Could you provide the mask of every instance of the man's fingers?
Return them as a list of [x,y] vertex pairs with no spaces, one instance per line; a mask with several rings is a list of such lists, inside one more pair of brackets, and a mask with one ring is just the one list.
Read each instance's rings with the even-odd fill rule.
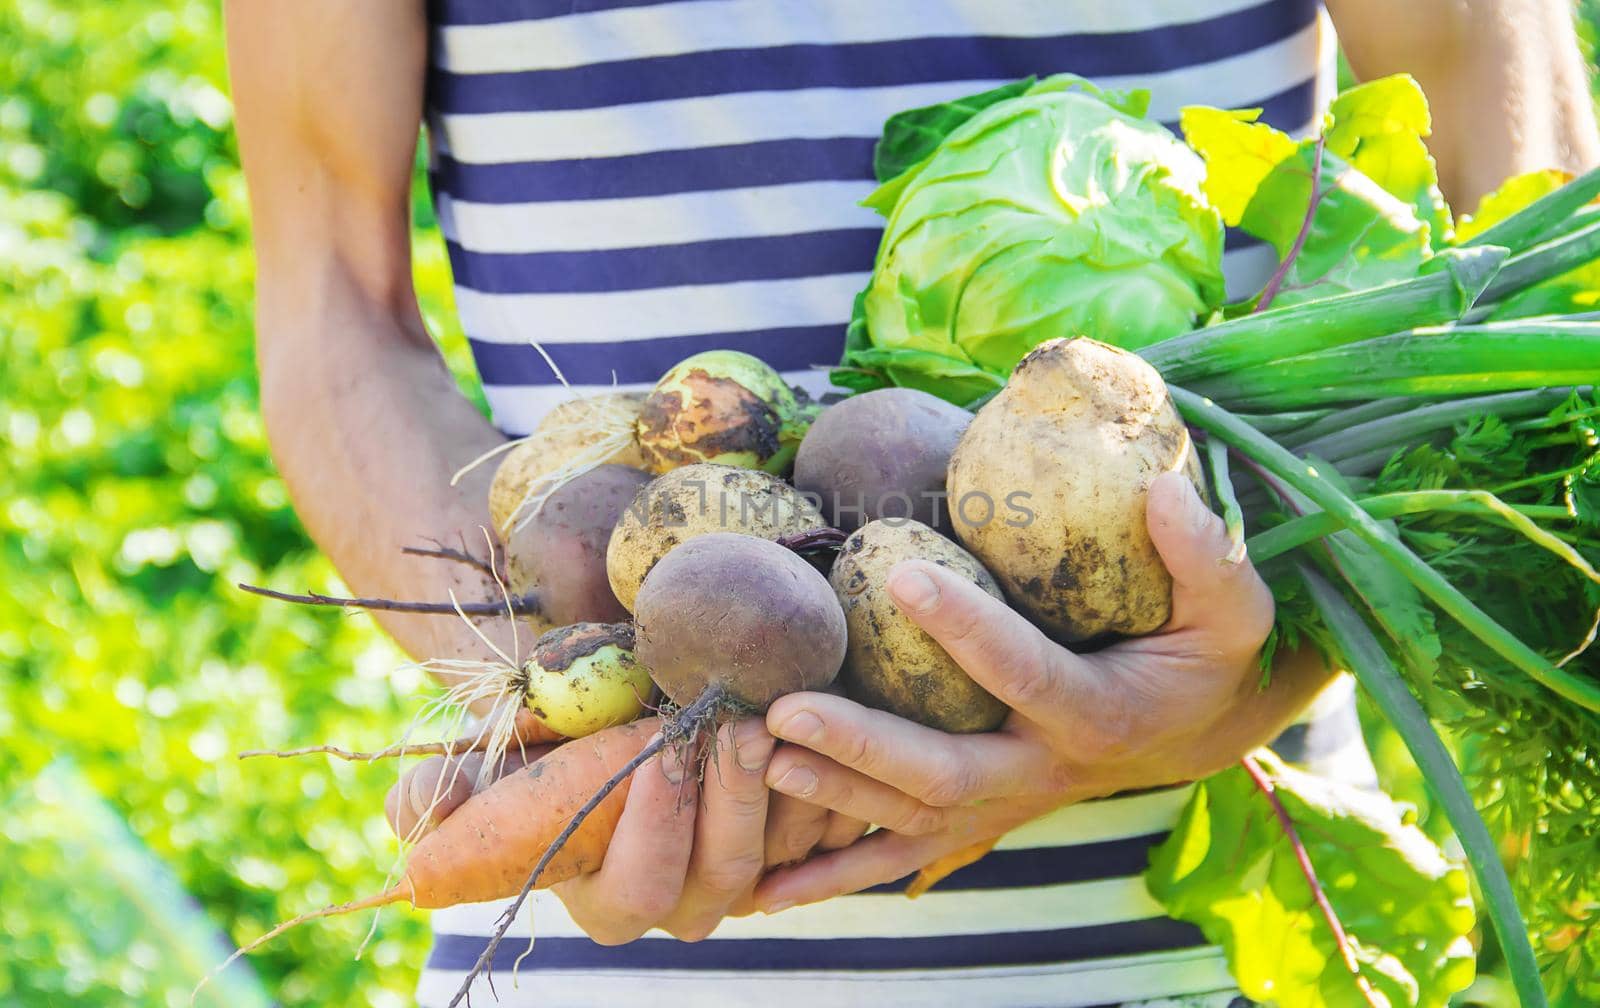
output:
[[768,785],[781,793],[821,806],[856,821],[870,822],[890,831],[911,834],[925,834],[943,828],[952,810],[933,807],[897,789],[801,747],[786,747],[774,757],[767,775]]
[[793,906],[809,904],[903,878],[952,849],[957,849],[971,842],[947,835],[911,836],[880,830],[847,847],[768,874],[757,887],[754,896],[755,905],[765,913],[776,913]]
[[1033,747],[1006,733],[950,735],[881,711],[870,709],[841,697],[809,692],[786,695],[773,703],[767,714],[767,726],[781,739],[804,747],[936,807],[949,807],[1026,791],[1031,785]]
[[822,837],[815,846],[822,851],[833,851],[849,846],[866,834],[870,827],[868,822],[837,813],[829,814],[826,828]]
[[[415,840],[428,833],[470,798],[483,764],[484,754],[477,752],[457,757],[432,757],[407,770],[385,797],[385,814],[392,829],[402,840]],[[490,774],[491,782],[534,761],[551,749],[549,745],[519,747],[514,743]]]
[[698,803],[697,785],[692,775],[693,753],[686,766],[666,752],[643,763],[632,777],[624,809],[598,872],[579,876],[553,887],[577,924],[599,944],[614,945],[633,940],[668,916],[679,903],[693,845]]
[[714,763],[707,766],[700,790],[700,803],[689,870],[678,907],[659,924],[680,939],[694,941],[708,936],[739,898],[749,892],[764,868],[765,832],[769,794],[764,779],[775,743],[761,719],[752,718],[718,728]]
[[830,814],[827,809],[780,794],[770,795],[764,844],[765,848],[764,862],[768,869],[802,860],[820,843],[830,825]]
[[[1178,473],[1163,473],[1151,483],[1146,510],[1148,531],[1174,582],[1172,615],[1165,629],[1169,632],[1199,628],[1215,635],[1227,650],[1254,653],[1270,631],[1274,613],[1272,595],[1247,558],[1235,561],[1230,555],[1233,547],[1223,520],[1208,508],[1189,479]],[[1212,613],[1226,612],[1229,620],[1225,626],[1212,626]],[[1226,607],[1217,604],[1225,598]]]
[[1064,711],[1086,704],[1094,681],[1086,664],[1069,652],[1056,646],[1025,618],[966,579],[942,567],[921,559],[899,562],[889,575],[887,588],[901,610],[927,633],[980,685],[1027,719],[1043,724],[1058,723]]

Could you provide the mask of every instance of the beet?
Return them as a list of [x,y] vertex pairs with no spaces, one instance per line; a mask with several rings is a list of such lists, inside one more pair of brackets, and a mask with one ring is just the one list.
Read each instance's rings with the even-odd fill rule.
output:
[[513,595],[537,592],[542,618],[553,627],[587,622],[610,623],[626,621],[629,615],[612,591],[606,569],[606,552],[614,527],[641,487],[650,481],[650,475],[632,467],[608,464],[583,472],[552,492],[532,518],[508,537],[507,571]]
[[823,689],[835,679],[845,656],[847,628],[843,612],[827,580],[794,552],[771,541],[736,533],[712,533],[687,540],[667,554],[646,576],[635,603],[636,655],[669,699],[688,707],[709,689],[718,688],[739,704],[758,711],[789,692]]
[[909,388],[887,388],[856,395],[824,409],[800,445],[795,461],[794,484],[799,491],[820,496],[820,509],[831,525],[848,533],[879,518],[911,518],[946,534],[951,532],[944,496],[948,459],[972,418],[971,414],[932,395]]

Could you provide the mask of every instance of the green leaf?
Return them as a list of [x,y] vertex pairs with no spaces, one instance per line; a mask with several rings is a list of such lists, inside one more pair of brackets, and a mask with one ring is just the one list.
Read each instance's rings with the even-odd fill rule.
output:
[[1023,94],[1036,83],[1037,78],[1031,76],[996,88],[949,102],[902,111],[886,120],[881,137],[874,148],[874,174],[879,183],[888,182],[928,156],[946,136],[981,110],[1000,101]]
[[[1276,308],[1374,287],[1416,276],[1430,255],[1428,225],[1417,218],[1412,207],[1387,191],[1330,150],[1323,151],[1316,207],[1309,232],[1272,304]],[[1289,255],[1300,232],[1313,195],[1311,187],[1316,144],[1306,140],[1294,154],[1271,170],[1260,184],[1240,220],[1241,229],[1272,244],[1281,259]]]
[[1005,379],[956,358],[940,354],[929,354],[924,350],[889,350],[873,347],[850,356],[852,365],[883,373],[893,384],[911,389],[919,389],[958,405],[964,405],[1005,386]]
[[[1431,128],[1423,92],[1408,75],[1395,75],[1350,88],[1333,101],[1324,122],[1320,183],[1310,227],[1273,302],[1276,306],[1293,304],[1413,277],[1432,252],[1446,244],[1452,220],[1438,188],[1436,168],[1423,140]],[[1205,193],[1227,222],[1271,243],[1282,260],[1292,253],[1312,205],[1311,183],[1318,144],[1314,138],[1297,142],[1258,120],[1259,110],[1227,111],[1193,106],[1182,111],[1184,136],[1206,161]]]
[[840,366],[830,371],[830,382],[835,386],[848,389],[855,394],[891,386],[892,382],[883,372],[864,366],[858,359],[859,354],[870,349],[872,345],[864,306],[866,294],[865,289],[854,296],[851,317],[846,329],[845,344]]
[[918,389],[938,396],[958,405],[966,404],[997,390],[1004,385],[1004,378],[952,357],[919,350],[868,348],[849,355],[847,362],[849,366],[880,373],[893,385]]
[[1338,95],[1329,106],[1330,126],[1325,130],[1327,148],[1390,194],[1411,206],[1417,219],[1429,227],[1429,245],[1435,250],[1444,246],[1451,236],[1451,215],[1438,186],[1436,165],[1423,140],[1431,131],[1431,120],[1426,99],[1416,81],[1408,74],[1396,74],[1352,87]]
[[[1457,239],[1462,244],[1497,244],[1519,253],[1531,247],[1588,224],[1600,209],[1594,202],[1600,194],[1600,168],[1591,170],[1554,187],[1547,186],[1552,179],[1567,179],[1565,172],[1534,172],[1508,179],[1488,200],[1503,200],[1516,211],[1511,213],[1492,213],[1481,204],[1474,220],[1491,216],[1500,218],[1487,227],[1475,229],[1469,237],[1461,237],[1459,221]],[[1543,193],[1535,198],[1528,198],[1527,189]]]
[[1559,189],[1571,179],[1570,174],[1556,169],[1543,169],[1525,173],[1508,178],[1495,190],[1481,197],[1477,207],[1469,214],[1463,213],[1456,222],[1454,238],[1458,242],[1467,242],[1541,198]]
[[[1120,112],[1136,118],[1144,117],[1149,107],[1149,92],[1141,89],[1118,90],[1101,88],[1083,77],[1062,73],[1040,80],[1033,76],[954,101],[903,111],[886,120],[882,135],[874,150],[874,174],[879,183],[888,183],[930,155],[949,134],[985,108],[1019,95],[1075,91],[1093,95]],[[870,197],[868,204],[886,213],[893,205],[893,196],[881,190]]]
[[1205,106],[1189,106],[1181,111],[1180,125],[1186,141],[1204,160],[1207,169],[1202,192],[1230,226],[1238,226],[1247,207],[1263,180],[1281,163],[1296,153],[1299,145],[1286,134],[1258,120],[1262,109],[1223,110]]
[[1581,471],[1568,475],[1565,480],[1565,495],[1568,508],[1579,523],[1592,528],[1600,528],[1600,453],[1597,453]]
[[[1242,768],[1232,768],[1199,784],[1172,835],[1153,853],[1145,884],[1170,915],[1197,924],[1210,940],[1222,946],[1241,992],[1254,1000],[1299,1008],[1364,1008],[1368,1004],[1349,971],[1271,805]],[[1474,954],[1467,937],[1476,922],[1467,877],[1388,798],[1293,770],[1265,752],[1256,756],[1301,838],[1327,898],[1351,940],[1363,978],[1394,1008],[1439,1008],[1474,979]]]

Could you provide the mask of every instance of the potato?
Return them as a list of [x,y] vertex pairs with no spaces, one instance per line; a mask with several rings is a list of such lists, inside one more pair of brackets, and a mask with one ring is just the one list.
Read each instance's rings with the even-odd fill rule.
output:
[[792,691],[824,689],[835,679],[845,654],[847,630],[844,616],[825,578],[791,550],[764,539],[735,533],[717,532],[694,537],[671,550],[649,573],[639,591],[635,606],[636,654],[665,695],[680,706],[690,705],[709,687],[719,687],[746,709],[763,710],[776,698]]
[[519,595],[537,591],[544,629],[580,623],[612,623],[626,620],[629,614],[613,594],[607,574],[606,552],[614,527],[639,490],[651,480],[647,473],[630,467],[608,464],[583,472],[553,491],[528,521],[510,535],[507,550],[507,574],[511,590]]
[[972,418],[970,413],[927,393],[907,388],[885,388],[850,397],[825,409],[807,433],[795,458],[794,483],[797,489],[819,496],[823,513],[834,527],[849,532],[880,517],[911,518],[944,533],[950,530],[944,499],[948,459]]
[[970,678],[941,647],[900,609],[886,589],[890,571],[902,560],[923,559],[943,566],[978,585],[996,599],[1004,599],[994,579],[972,554],[918,521],[870,522],[849,536],[833,566],[829,581],[844,609],[850,636],[841,679],[848,696],[860,703],[951,733],[992,731],[1003,722],[1010,709]]
[[549,631],[540,637],[528,662],[524,665],[526,702],[533,714],[555,732],[570,738],[580,738],[612,726],[627,723],[640,716],[654,686],[642,664],[634,657],[635,635],[631,623],[579,623]]
[[785,535],[827,527],[817,508],[778,478],[756,470],[700,462],[675,469],[645,485],[622,515],[607,547],[606,564],[610,587],[621,604],[632,611],[635,596],[652,567],[677,545],[698,535],[719,532],[736,532],[772,540]]
[[1108,634],[1140,635],[1159,629],[1170,617],[1171,580],[1147,532],[1145,513],[1148,484],[1162,471],[1181,471],[1204,492],[1198,456],[1158,373],[1139,356],[1087,338],[1052,340],[1034,349],[1018,365],[1005,388],[980,411],[952,454],[947,480],[955,533],[994,575],[1013,606],[1059,642],[1080,642]]
[[551,410],[530,435],[507,453],[496,471],[489,492],[489,508],[494,527],[505,538],[531,495],[540,491],[548,478],[569,466],[614,463],[643,469],[644,462],[631,431],[646,398],[643,392],[611,392],[562,402]]

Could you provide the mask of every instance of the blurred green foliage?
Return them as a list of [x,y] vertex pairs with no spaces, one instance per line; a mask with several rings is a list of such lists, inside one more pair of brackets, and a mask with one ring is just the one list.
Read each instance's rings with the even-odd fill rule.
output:
[[[0,940],[0,1005],[184,1006],[196,974],[223,952],[175,899],[168,880],[137,851],[142,843],[232,940],[245,942],[288,915],[376,889],[396,854],[379,809],[394,769],[310,760],[241,764],[231,757],[239,748],[331,741],[371,747],[397,737],[425,685],[366,618],[302,611],[244,596],[231,587],[238,580],[338,591],[333,572],[302,533],[268,457],[257,410],[251,351],[251,265],[244,193],[233,145],[217,2],[13,0],[0,4],[0,546]],[[406,1005],[428,942],[421,916],[389,910],[360,962],[353,958],[371,917],[320,922],[285,936],[250,960],[268,996],[283,1006]],[[470,397],[483,404],[454,317],[444,253],[421,185],[417,188],[416,272],[425,314]],[[1600,0],[1579,0],[1580,32],[1592,58],[1600,23]],[[1387,774],[1400,795],[1427,804],[1413,774]],[[1380,740],[1379,765],[1399,770],[1406,760]],[[248,982],[236,987],[225,1004],[251,1004]]]
[[[221,959],[215,942],[178,952],[148,917],[152,893],[122,892],[60,825],[73,804],[50,806],[31,782],[64,754],[225,932],[240,942],[305,909],[374,890],[397,855],[380,810],[396,768],[309,761],[239,763],[232,755],[242,748],[326,741],[372,746],[397,738],[426,685],[366,618],[304,611],[246,596],[231,587],[239,580],[338,590],[332,572],[303,534],[268,457],[257,408],[252,355],[252,269],[243,185],[233,148],[218,4],[127,0],[111,5],[18,0],[0,7],[0,445],[0,795],[11,800],[0,823],[1,1005],[186,1005],[194,969]],[[371,917],[321,923],[287,935],[251,960],[271,999],[284,1006],[397,1006],[407,1003],[428,942],[421,915],[389,910],[361,961],[353,959]],[[419,197],[418,274],[427,316],[461,367],[465,346],[454,327],[443,248]]]

